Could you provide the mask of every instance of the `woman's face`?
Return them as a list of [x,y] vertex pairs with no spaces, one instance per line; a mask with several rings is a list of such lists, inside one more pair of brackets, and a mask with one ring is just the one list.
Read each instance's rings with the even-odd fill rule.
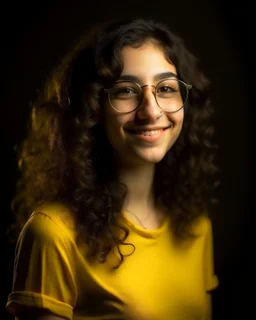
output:
[[[177,139],[181,131],[183,122],[184,114],[183,108],[175,113],[162,112],[155,99],[153,87],[147,86],[142,88],[144,94],[140,106],[135,110],[129,113],[121,113],[115,110],[109,103],[106,95],[104,110],[104,123],[106,134],[110,143],[115,151],[117,160],[129,164],[138,165],[152,163],[156,163],[163,159],[167,152],[173,145]],[[163,76],[163,74],[170,73],[177,75],[176,67],[167,60],[159,46],[151,42],[148,42],[137,48],[128,46],[123,48],[121,53],[123,58],[124,66],[120,79],[133,79],[142,86],[147,85],[156,85]],[[160,118],[161,113],[164,113]]]

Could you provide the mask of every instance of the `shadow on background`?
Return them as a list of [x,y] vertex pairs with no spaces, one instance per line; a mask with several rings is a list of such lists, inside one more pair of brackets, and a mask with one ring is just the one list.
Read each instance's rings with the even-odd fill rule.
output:
[[14,151],[14,145],[21,140],[25,133],[30,100],[35,98],[37,91],[51,68],[59,59],[76,37],[84,28],[104,19],[121,16],[141,15],[158,19],[168,24],[186,40],[188,48],[200,58],[203,67],[213,84],[213,98],[217,112],[217,130],[220,147],[220,162],[222,174],[222,182],[220,190],[220,206],[217,211],[213,222],[215,245],[215,263],[220,285],[213,295],[214,319],[244,319],[248,310],[244,293],[250,278],[248,271],[247,232],[249,225],[249,209],[247,196],[249,159],[248,154],[248,96],[247,92],[248,78],[248,50],[246,25],[241,25],[241,19],[246,17],[246,8],[242,9],[235,2],[230,7],[220,0],[180,1],[163,0],[150,3],[146,0],[138,1],[99,1],[90,3],[90,9],[86,1],[72,1],[68,2],[52,0],[48,3],[11,2],[2,9],[2,15],[8,18],[2,28],[2,48],[3,54],[1,72],[4,88],[1,99],[2,109],[2,119],[1,123],[2,135],[2,170],[4,178],[1,206],[1,211],[4,222],[3,226],[4,242],[4,268],[1,301],[1,320],[13,320],[5,311],[6,300],[11,288],[14,246],[8,243],[5,234],[6,227],[13,221],[10,208],[10,202],[14,192],[17,175]]

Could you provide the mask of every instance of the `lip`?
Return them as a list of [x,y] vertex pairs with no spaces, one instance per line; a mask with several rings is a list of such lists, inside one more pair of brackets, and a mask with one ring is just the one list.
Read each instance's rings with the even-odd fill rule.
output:
[[170,125],[162,127],[158,126],[152,127],[147,127],[143,126],[136,128],[129,128],[125,130],[127,131],[134,134],[139,133],[143,131],[152,131],[159,130],[164,131],[172,126]]
[[[165,133],[167,129],[168,129],[172,126],[170,125],[166,127],[140,127],[140,128],[125,130],[130,134],[140,140],[148,142],[154,142],[161,138]],[[142,135],[141,132],[146,131],[158,131],[159,129],[159,132],[153,135]]]

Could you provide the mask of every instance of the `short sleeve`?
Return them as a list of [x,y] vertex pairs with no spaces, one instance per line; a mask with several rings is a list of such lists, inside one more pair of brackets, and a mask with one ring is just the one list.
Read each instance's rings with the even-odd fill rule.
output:
[[76,299],[76,290],[73,271],[72,261],[69,249],[69,238],[62,228],[48,216],[42,213],[34,213],[28,221],[21,232],[16,246],[14,267],[13,284],[13,289],[8,298],[6,309],[14,316],[19,316],[26,308],[33,307],[43,308],[58,316],[71,320]]
[[206,229],[205,239],[204,250],[204,265],[205,285],[206,291],[211,291],[215,289],[219,284],[218,278],[216,274],[215,275],[214,264],[214,253],[213,240],[212,225],[210,221],[211,220],[207,220]]

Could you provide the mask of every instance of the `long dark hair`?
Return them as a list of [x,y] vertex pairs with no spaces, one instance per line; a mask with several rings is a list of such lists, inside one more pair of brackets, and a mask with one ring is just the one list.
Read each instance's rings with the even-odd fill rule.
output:
[[153,41],[161,47],[166,56],[176,67],[180,79],[192,85],[188,100],[186,104],[184,124],[180,137],[161,162],[157,164],[154,185],[154,189],[157,203],[168,211],[171,216],[173,231],[178,239],[183,239],[190,235],[190,226],[199,216],[209,211],[209,207],[214,199],[214,191],[217,184],[216,176],[218,172],[215,162],[216,145],[214,141],[213,110],[209,96],[209,82],[199,68],[197,59],[189,52],[181,39],[170,31],[168,27],[154,21],[137,18],[130,21],[113,23],[84,34],[53,72],[33,107],[28,133],[17,152],[21,176],[17,186],[17,193],[13,200],[13,210],[17,217],[16,224],[19,231],[31,213],[40,203],[59,200],[70,207],[75,217],[79,239],[87,243],[92,256],[103,262],[112,248],[117,246],[122,262],[123,256],[119,248],[124,243],[130,231],[121,223],[119,218],[127,191],[126,186],[118,181],[112,157],[112,149],[103,131],[101,105],[103,97],[103,88],[111,86],[120,76],[123,66],[121,55],[122,48],[127,45],[137,47],[147,41]]

